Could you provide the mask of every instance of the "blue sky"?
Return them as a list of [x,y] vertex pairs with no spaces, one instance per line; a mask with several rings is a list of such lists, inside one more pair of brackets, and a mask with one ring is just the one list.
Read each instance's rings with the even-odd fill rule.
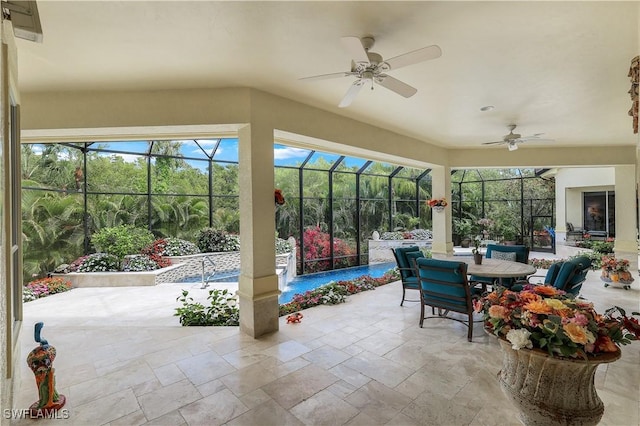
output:
[[[97,142],[105,149],[124,152],[119,154],[103,153],[99,155],[110,156],[115,155],[127,162],[134,162],[140,158],[140,154],[146,153],[148,149],[148,141],[125,141],[121,142]],[[296,166],[306,159],[311,151],[307,149],[297,148],[274,144],[274,164],[281,166]],[[222,139],[214,157],[215,160],[238,162],[238,142],[237,138]],[[183,143],[181,150],[184,157],[207,158],[200,148],[191,139],[178,141]],[[315,162],[318,158],[322,158],[331,164],[341,156],[324,152],[316,152],[312,158],[311,163]],[[198,139],[197,141],[204,150],[210,155],[218,140],[214,139]],[[342,164],[350,168],[355,167],[359,169],[367,160],[348,156]],[[187,162],[193,167],[206,171],[207,163],[198,161],[189,160]],[[42,150],[41,145],[33,145],[33,150],[36,155],[40,154]]]

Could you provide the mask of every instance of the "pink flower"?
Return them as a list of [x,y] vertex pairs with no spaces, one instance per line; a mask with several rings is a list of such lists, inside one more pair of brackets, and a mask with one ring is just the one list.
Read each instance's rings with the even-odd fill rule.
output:
[[589,322],[589,321],[586,315],[579,313],[577,313],[570,321],[580,326],[587,326]]

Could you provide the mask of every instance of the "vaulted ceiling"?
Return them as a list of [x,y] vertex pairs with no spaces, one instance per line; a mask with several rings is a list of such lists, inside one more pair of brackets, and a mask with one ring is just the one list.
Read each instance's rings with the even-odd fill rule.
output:
[[[628,71],[631,59],[639,53],[639,2],[394,2],[330,2],[90,1],[86,2],[40,1],[38,5],[44,36],[41,44],[18,39],[19,86],[22,93],[54,91],[252,87],[445,147],[458,148],[480,147],[483,142],[499,140],[508,133],[507,125],[514,124],[523,136],[540,133],[556,142],[526,142],[526,148],[557,146],[635,145],[630,108]],[[374,36],[374,51],[387,58],[434,44],[442,48],[442,57],[388,72],[392,76],[418,89],[417,94],[406,99],[376,84],[374,90],[363,89],[348,108],[337,107],[354,78],[348,77],[318,81],[300,81],[302,77],[350,70],[352,56],[340,43],[343,36]],[[495,109],[481,112],[481,107],[492,105]],[[505,149],[490,145],[485,149]]]

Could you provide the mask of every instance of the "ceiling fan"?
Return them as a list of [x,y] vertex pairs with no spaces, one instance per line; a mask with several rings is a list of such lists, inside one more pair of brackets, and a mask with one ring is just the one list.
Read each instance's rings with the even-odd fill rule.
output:
[[553,139],[543,139],[539,137],[545,133],[538,133],[528,136],[523,137],[522,135],[514,132],[514,131],[517,126],[516,124],[511,124],[507,127],[510,131],[509,134],[505,135],[502,140],[498,141],[486,142],[482,145],[502,144],[506,144],[510,152],[518,149],[518,144],[523,142],[532,141],[536,141],[553,142]]
[[378,84],[406,98],[413,96],[417,91],[417,89],[397,79],[386,74],[386,72],[399,68],[440,57],[442,52],[439,46],[434,45],[415,50],[386,60],[379,54],[370,51],[375,42],[374,37],[365,37],[361,38],[349,36],[341,39],[344,47],[353,57],[350,71],[333,73],[301,78],[301,80],[311,81],[354,76],[356,78],[339,104],[339,107],[346,107],[350,105],[364,85],[371,84],[372,91],[374,83]]

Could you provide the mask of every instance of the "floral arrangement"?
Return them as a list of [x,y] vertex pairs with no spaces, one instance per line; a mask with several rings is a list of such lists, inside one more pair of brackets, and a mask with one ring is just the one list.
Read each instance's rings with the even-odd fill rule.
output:
[[275,199],[275,204],[276,206],[280,206],[285,204],[285,199],[283,194],[282,193],[281,189],[275,189],[274,193]]
[[[475,312],[483,312],[485,329],[490,333],[507,340],[512,344],[513,349],[532,348],[547,350],[550,355],[576,358],[601,353],[618,351],[618,346],[627,344],[640,338],[640,325],[635,317],[627,317],[623,309],[616,307],[607,310],[604,315],[596,314],[592,303],[576,298],[550,286],[534,286],[528,285],[520,292],[514,292],[501,287],[480,299],[474,301]],[[640,315],[637,311],[631,315]]]
[[71,284],[70,282],[59,277],[49,277],[32,281],[25,285],[23,289],[23,301],[26,302],[54,294],[71,290]]
[[625,259],[617,259],[612,256],[605,256],[607,255],[601,257],[601,268],[606,271],[611,272],[625,272],[629,270],[629,261]]
[[446,198],[436,198],[428,200],[426,202],[429,207],[444,207],[448,205]]
[[492,219],[486,218],[482,218],[478,220],[477,221],[476,223],[481,226],[485,229],[490,229],[494,226],[494,222]]
[[600,259],[600,266],[602,270],[601,279],[606,282],[613,282],[630,283],[634,281],[634,280],[629,269],[629,261],[625,259],[617,259],[613,256],[603,255]]

